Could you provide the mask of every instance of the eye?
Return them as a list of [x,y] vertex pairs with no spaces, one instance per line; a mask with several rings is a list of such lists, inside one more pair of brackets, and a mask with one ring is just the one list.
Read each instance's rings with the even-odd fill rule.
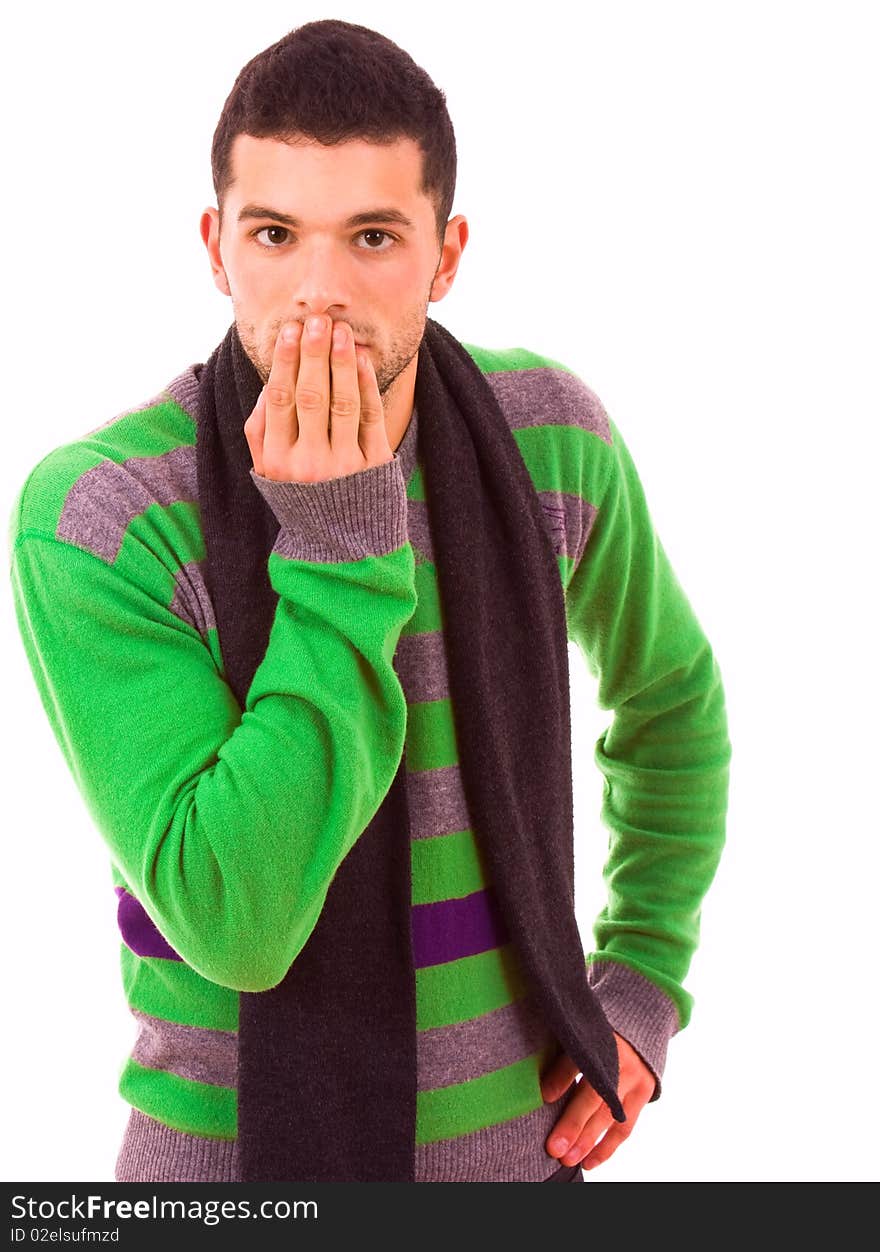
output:
[[387,251],[396,241],[396,237],[383,230],[370,228],[362,232],[358,237],[366,239],[369,235],[373,237],[379,236],[388,241],[388,247],[381,247],[369,245],[365,250],[380,251]]
[[[371,228],[361,232],[356,238],[367,240],[378,240],[378,243],[369,242],[359,250],[368,250],[376,252],[389,250],[397,242],[397,238],[388,232],[377,228]],[[268,225],[253,232],[253,236],[262,247],[271,250],[276,250],[289,240],[269,237],[270,241],[266,242],[260,239],[261,235],[270,232],[279,232],[283,236],[290,236],[289,229],[277,225]]]
[[273,248],[278,246],[278,242],[266,244],[259,241],[259,236],[265,232],[270,231],[280,232],[285,235],[290,234],[286,228],[276,225],[269,225],[261,228],[254,232],[254,238],[264,247]]

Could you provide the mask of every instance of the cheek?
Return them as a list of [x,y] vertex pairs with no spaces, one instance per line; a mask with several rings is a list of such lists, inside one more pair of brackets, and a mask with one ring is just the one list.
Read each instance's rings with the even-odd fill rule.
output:
[[253,255],[248,248],[236,247],[230,251],[226,258],[226,270],[227,280],[233,297],[242,307],[251,311],[254,318],[259,316],[261,310],[269,310],[277,296],[276,289],[283,290],[283,282],[279,268],[275,265],[265,265],[255,264]]
[[380,281],[376,281],[364,293],[365,308],[390,328],[408,322],[420,304],[423,281],[423,276],[418,266],[408,266],[383,275]]
[[259,309],[267,304],[267,286],[259,280],[252,270],[237,269],[231,272],[227,271],[230,288],[239,304],[246,308],[256,315]]

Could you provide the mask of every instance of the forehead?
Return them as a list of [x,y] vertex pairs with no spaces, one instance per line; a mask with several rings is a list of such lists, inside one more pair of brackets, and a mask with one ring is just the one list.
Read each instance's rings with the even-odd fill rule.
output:
[[284,141],[239,134],[234,139],[230,154],[233,181],[226,193],[230,206],[237,207],[248,202],[269,203],[280,209],[287,207],[305,212],[309,201],[319,206],[324,199],[332,199],[339,217],[344,217],[364,201],[403,204],[416,212],[420,201],[430,209],[430,201],[420,191],[422,176],[422,150],[414,140],[404,137],[384,145],[356,139],[335,145],[323,145],[311,140]]

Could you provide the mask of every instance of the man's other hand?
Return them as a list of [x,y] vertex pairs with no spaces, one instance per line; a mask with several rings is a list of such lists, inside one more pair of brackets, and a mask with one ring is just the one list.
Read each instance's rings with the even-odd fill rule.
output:
[[[615,1032],[619,1061],[618,1095],[626,1115],[626,1122],[615,1122],[608,1107],[584,1076],[578,1083],[577,1089],[548,1137],[546,1145],[549,1155],[559,1158],[561,1165],[570,1166],[580,1162],[582,1168],[591,1169],[607,1160],[630,1134],[642,1109],[654,1093],[655,1079],[651,1071],[631,1045]],[[564,1052],[551,1065],[541,1079],[541,1092],[546,1103],[558,1100],[581,1072]]]

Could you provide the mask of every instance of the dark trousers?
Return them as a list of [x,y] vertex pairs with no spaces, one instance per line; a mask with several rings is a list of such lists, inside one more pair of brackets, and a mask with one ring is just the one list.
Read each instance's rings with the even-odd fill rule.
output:
[[582,1169],[579,1163],[571,1166],[561,1166],[544,1181],[548,1182],[566,1182],[585,1181]]

